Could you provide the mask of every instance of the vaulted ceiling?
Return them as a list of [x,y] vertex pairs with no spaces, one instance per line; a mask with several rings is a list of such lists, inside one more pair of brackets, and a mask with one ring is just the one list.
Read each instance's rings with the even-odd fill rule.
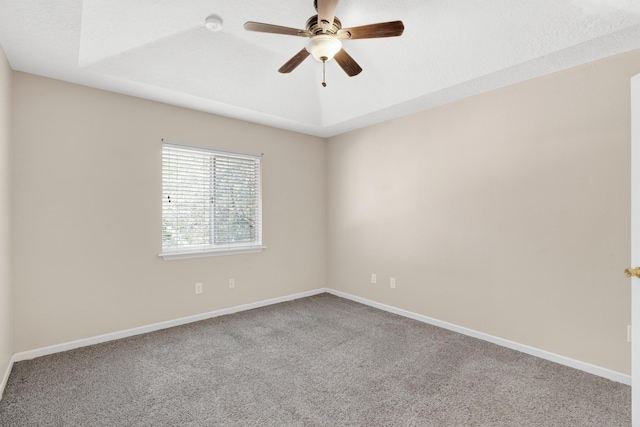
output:
[[[406,29],[401,37],[344,41],[343,48],[362,66],[363,73],[349,78],[334,60],[327,63],[326,87],[322,87],[322,64],[310,57],[288,75],[276,71],[307,44],[307,38],[245,31],[242,25],[249,20],[302,29],[308,18],[316,14],[312,0],[0,0],[0,42],[13,69],[107,90],[286,129],[326,137],[519,82],[576,65],[640,47],[640,0],[340,0],[336,13],[345,28],[402,19]],[[223,30],[214,33],[205,28],[205,18],[213,13],[223,18]]]

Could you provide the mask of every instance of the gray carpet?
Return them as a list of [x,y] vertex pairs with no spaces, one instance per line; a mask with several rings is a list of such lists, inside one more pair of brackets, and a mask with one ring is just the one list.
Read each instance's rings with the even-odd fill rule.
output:
[[326,294],[312,297],[44,357],[15,364],[0,409],[0,426],[419,426],[631,426],[631,387],[530,356]]

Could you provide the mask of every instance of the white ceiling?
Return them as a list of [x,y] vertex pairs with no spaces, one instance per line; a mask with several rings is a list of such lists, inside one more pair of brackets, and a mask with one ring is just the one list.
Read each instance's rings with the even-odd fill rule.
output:
[[[334,61],[327,63],[327,88],[322,88],[322,65],[310,57],[290,74],[280,74],[276,70],[307,44],[305,38],[244,31],[243,22],[255,21],[303,29],[308,18],[315,14],[312,0],[188,0],[0,0],[0,42],[13,69],[271,126],[326,137],[629,50],[640,48],[640,0],[341,0],[336,13],[345,28],[400,19],[406,28],[402,37],[344,41],[343,46],[365,71],[349,79]],[[203,27],[206,16],[217,13],[225,21],[222,32],[210,32]]]

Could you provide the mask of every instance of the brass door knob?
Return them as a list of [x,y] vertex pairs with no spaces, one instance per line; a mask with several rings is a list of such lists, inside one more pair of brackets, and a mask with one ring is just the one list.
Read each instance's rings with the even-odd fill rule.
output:
[[635,267],[637,268],[633,268],[625,269],[625,272],[628,277],[636,277],[640,278],[640,267]]

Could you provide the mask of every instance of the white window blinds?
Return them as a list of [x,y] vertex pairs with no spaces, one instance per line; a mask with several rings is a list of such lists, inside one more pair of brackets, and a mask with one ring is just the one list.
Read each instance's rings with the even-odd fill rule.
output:
[[171,144],[163,143],[162,170],[162,255],[181,254],[202,254],[240,251],[244,252],[262,249],[261,174],[261,157],[214,151]]

